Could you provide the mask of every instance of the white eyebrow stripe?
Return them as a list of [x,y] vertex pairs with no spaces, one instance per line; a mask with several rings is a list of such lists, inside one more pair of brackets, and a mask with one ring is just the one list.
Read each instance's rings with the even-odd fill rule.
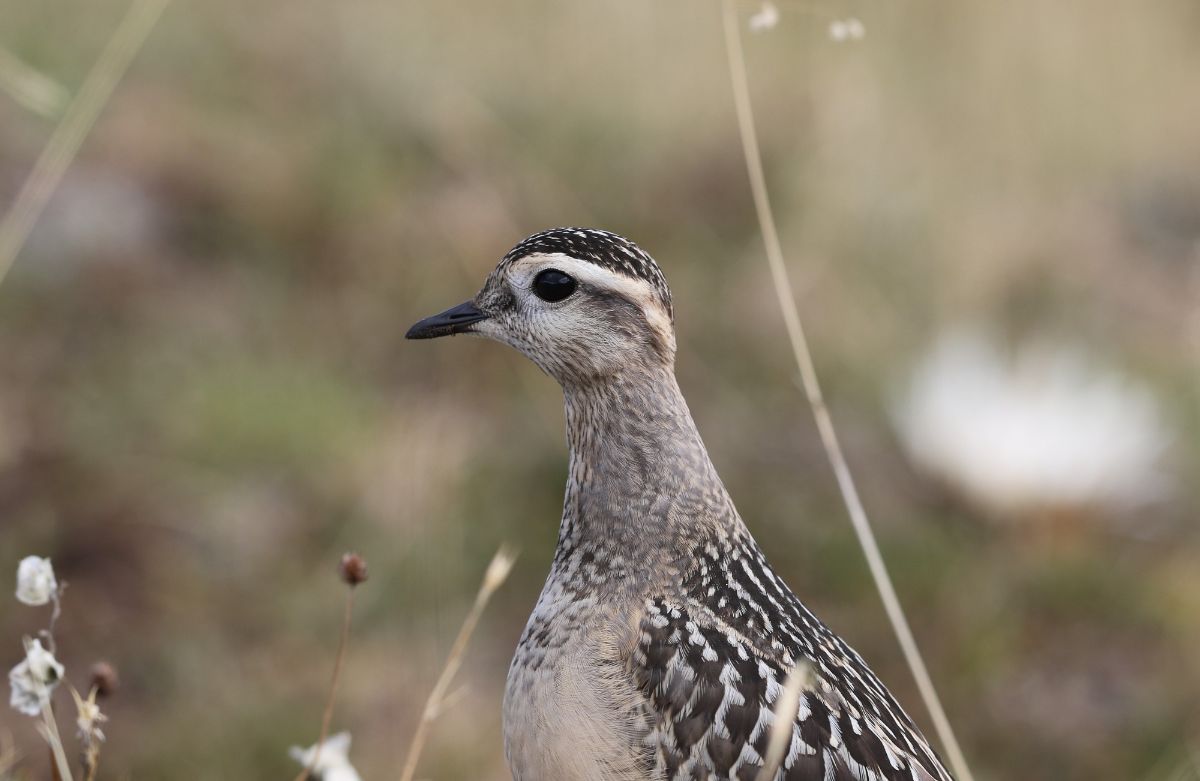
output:
[[534,253],[522,257],[513,262],[508,271],[508,276],[514,285],[526,287],[532,285],[533,278],[544,269],[553,268],[568,274],[584,285],[619,294],[639,307],[651,328],[655,330],[673,353],[675,346],[674,328],[669,312],[665,310],[655,287],[646,280],[621,274],[590,262],[578,259],[562,253]]
[[656,288],[647,281],[616,272],[590,262],[581,260],[561,253],[534,253],[514,261],[509,271],[510,276],[517,285],[530,285],[534,276],[544,269],[553,268],[568,274],[581,283],[598,289],[611,291],[619,294],[640,306],[646,314],[648,320],[664,317]]

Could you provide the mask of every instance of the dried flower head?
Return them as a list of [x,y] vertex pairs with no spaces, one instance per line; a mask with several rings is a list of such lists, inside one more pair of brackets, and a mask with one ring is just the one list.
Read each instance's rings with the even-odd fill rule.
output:
[[829,37],[836,42],[844,42],[860,40],[865,36],[865,27],[861,21],[853,16],[848,18],[835,20],[829,24]]
[[100,725],[108,721],[107,716],[102,713],[96,701],[97,690],[93,689],[87,698],[82,698],[76,690],[72,687],[71,692],[77,708],[77,717],[76,722],[80,739],[88,746],[105,741],[105,737]]
[[777,26],[780,18],[780,12],[773,2],[769,0],[765,0],[760,8],[760,10],[750,17],[748,25],[751,32],[761,32],[772,29]]
[[9,671],[9,680],[11,689],[10,706],[22,713],[31,716],[38,716],[41,712],[43,702],[49,698],[50,693],[59,683],[64,673],[64,668],[54,657],[51,652],[43,648],[39,640],[25,638],[26,658]]
[[517,558],[515,552],[506,546],[502,546],[493,557],[485,573],[482,589],[490,593],[496,590],[507,578]]
[[341,579],[352,587],[366,581],[368,577],[368,570],[366,562],[358,553],[345,553],[340,561],[339,572]]
[[98,697],[107,697],[114,693],[119,685],[119,677],[116,669],[109,663],[105,661],[97,661],[90,670],[90,688],[95,691]]
[[342,732],[329,737],[322,744],[304,748],[295,745],[289,749],[289,755],[296,761],[306,767],[312,767],[313,773],[323,781],[361,781],[361,778],[349,760],[348,753],[351,743],[351,736],[349,732]]
[[36,556],[26,556],[19,564],[17,574],[16,596],[19,601],[29,606],[39,606],[47,604],[57,597],[58,586],[50,559]]

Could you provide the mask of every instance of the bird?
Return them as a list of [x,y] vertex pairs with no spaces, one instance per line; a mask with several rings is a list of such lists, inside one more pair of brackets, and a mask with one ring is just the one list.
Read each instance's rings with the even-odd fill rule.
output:
[[[415,323],[405,336],[413,340],[469,333],[513,346],[560,384],[564,397],[569,466],[561,521],[551,569],[509,666],[502,709],[505,753],[514,781],[756,781],[763,771],[772,730],[789,730],[782,759],[770,781],[953,781],[951,774],[910,717],[858,653],[810,611],[775,572],[735,507],[705,448],[674,373],[676,342],[671,292],[659,264],[634,242],[608,230],[567,227],[533,233],[504,255],[473,299]],[[777,725],[774,711],[790,673],[802,664],[809,674],[794,720]]]

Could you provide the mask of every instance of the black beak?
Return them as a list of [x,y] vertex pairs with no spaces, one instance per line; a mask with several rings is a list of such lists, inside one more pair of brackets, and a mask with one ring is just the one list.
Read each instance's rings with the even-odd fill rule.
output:
[[406,339],[427,339],[469,332],[473,324],[485,320],[488,316],[477,308],[473,301],[467,301],[443,312],[424,319],[413,325],[406,334]]

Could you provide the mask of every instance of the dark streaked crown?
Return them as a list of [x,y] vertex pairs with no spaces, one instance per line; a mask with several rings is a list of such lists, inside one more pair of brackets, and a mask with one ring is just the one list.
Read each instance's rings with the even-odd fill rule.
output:
[[568,227],[547,230],[531,235],[512,248],[500,262],[498,270],[521,258],[534,254],[561,254],[597,265],[613,272],[650,283],[669,315],[673,319],[671,295],[664,276],[654,259],[633,242],[617,234],[605,230]]

